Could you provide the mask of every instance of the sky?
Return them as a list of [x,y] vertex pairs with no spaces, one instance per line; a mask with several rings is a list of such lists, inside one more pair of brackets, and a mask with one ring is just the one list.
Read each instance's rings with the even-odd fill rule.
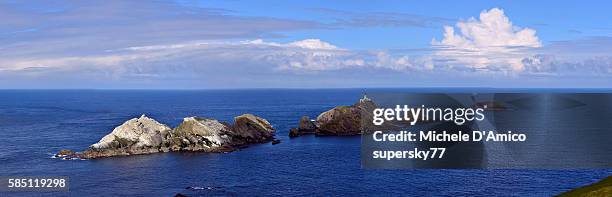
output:
[[357,88],[380,87],[448,87],[540,88],[612,88],[612,20],[611,3],[606,1],[426,1],[236,1],[13,1],[0,1],[0,89],[222,89],[245,88]]

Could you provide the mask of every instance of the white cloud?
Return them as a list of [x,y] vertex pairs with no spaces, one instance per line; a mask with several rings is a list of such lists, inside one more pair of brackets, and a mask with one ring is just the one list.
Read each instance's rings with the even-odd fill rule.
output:
[[271,42],[265,42],[261,40],[255,40],[241,43],[251,45],[248,47],[258,47],[267,46],[276,47],[271,50],[269,50],[265,53],[259,53],[255,56],[257,60],[262,61],[276,65],[278,70],[316,71],[337,70],[352,67],[358,67],[365,66],[365,60],[352,51],[344,49],[318,39],[307,39],[284,44]]
[[310,49],[318,49],[331,50],[335,50],[339,48],[327,42],[324,42],[318,39],[307,39],[305,40],[298,41],[290,43],[289,44],[289,45],[303,48]]
[[[101,70],[112,73],[113,76],[122,75],[131,76],[135,73],[124,73],[129,71],[144,72],[157,72],[164,64],[169,67],[179,65],[187,65],[195,69],[203,67],[216,67],[229,69],[238,67],[237,62],[243,65],[270,65],[259,70],[294,70],[313,71],[336,70],[356,66],[364,66],[366,61],[358,57],[357,53],[338,47],[318,39],[309,39],[286,43],[267,42],[258,39],[237,42],[219,41],[196,41],[165,45],[158,45],[136,46],[112,50],[108,50],[104,53],[74,56],[65,56],[10,58],[0,59],[0,68],[5,71],[29,71],[33,68],[43,68],[78,72],[80,70]],[[138,69],[127,69],[124,67],[133,67],[137,65]],[[37,71],[42,72],[46,69],[39,69]],[[152,74],[166,74],[164,73],[147,73]],[[161,71],[166,72],[163,68]]]
[[[480,75],[495,78],[505,74],[549,76],[574,75],[608,77],[612,75],[612,59],[609,54],[612,44],[612,38],[598,38],[560,42],[550,42],[544,47],[534,30],[515,26],[501,9],[495,8],[483,11],[478,18],[471,18],[457,22],[454,27],[445,26],[442,39],[431,41],[431,48],[381,49],[353,50],[334,45],[330,41],[315,38],[282,43],[269,41],[285,32],[324,28],[321,22],[274,18],[234,16],[229,12],[206,9],[185,10],[170,3],[161,2],[137,4],[147,9],[132,10],[135,4],[123,1],[97,6],[86,4],[67,5],[57,2],[63,11],[51,13],[40,13],[29,10],[20,11],[0,5],[0,18],[6,18],[0,28],[4,32],[12,32],[0,49],[0,84],[13,81],[17,83],[30,81],[34,87],[46,84],[45,75],[65,80],[69,85],[77,81],[99,80],[92,84],[114,81],[120,88],[123,81],[145,82],[150,81],[174,81],[178,84],[200,84],[192,81],[203,81],[214,84],[235,83],[232,87],[254,85],[254,81],[269,80],[272,86],[283,86],[278,81],[300,83],[297,77],[309,82],[324,76],[329,77],[329,83],[349,82],[344,78],[350,74],[361,78],[352,78],[360,84],[365,77],[380,78],[377,80],[400,79],[405,75],[422,76],[435,82],[441,76],[467,76]],[[348,13],[346,22],[338,21],[340,26],[383,27],[411,26],[416,27],[429,27],[448,20],[444,19],[411,19],[412,15],[398,17],[394,14],[376,14],[362,18],[355,14]],[[165,8],[168,12],[154,12],[159,7]]]
[[376,58],[372,63],[375,67],[379,68],[383,68],[390,69],[394,71],[404,71],[425,70],[429,70],[434,69],[432,59],[428,56],[419,56],[397,55],[393,55],[383,51],[375,52]]
[[241,41],[240,43],[244,45],[259,45],[263,46],[286,47],[292,47],[305,49],[320,50],[344,50],[342,49],[329,43],[323,41],[319,39],[308,39],[287,43],[286,44],[271,42],[266,42],[261,39],[258,39],[254,40],[249,40]]
[[525,70],[521,60],[528,55],[525,49],[542,47],[542,45],[534,29],[522,28],[514,25],[504,13],[504,11],[498,8],[492,8],[492,9],[481,12],[479,19],[471,18],[466,21],[459,21],[456,25],[456,29],[449,26],[444,26],[444,38],[440,41],[432,39],[432,45],[438,49],[434,54],[435,56],[450,59],[452,63],[470,68],[481,70],[496,70],[519,71]]
[[[122,49],[137,46],[147,47],[153,45],[167,48],[141,48],[135,47],[131,50],[169,50],[173,48],[186,48],[179,43],[188,43],[195,40],[229,40],[279,37],[285,32],[323,28],[323,24],[313,21],[309,21],[270,17],[244,16],[234,15],[231,11],[212,8],[191,8],[167,1],[146,1],[72,2],[56,1],[44,3],[29,1],[0,2],[0,35],[11,35],[0,41],[0,70],[12,70],[20,68],[9,61],[14,60],[21,62],[28,60],[34,63],[41,59],[48,59],[53,62],[44,64],[59,64],[63,58],[74,58],[76,63],[81,58],[85,60],[97,57],[117,55],[119,52],[111,50]],[[56,10],[51,13],[47,10]]]

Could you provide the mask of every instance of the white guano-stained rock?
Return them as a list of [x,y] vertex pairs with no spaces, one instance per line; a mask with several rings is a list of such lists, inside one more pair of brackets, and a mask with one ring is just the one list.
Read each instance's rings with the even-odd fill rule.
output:
[[178,127],[174,129],[173,136],[173,142],[172,150],[201,150],[221,147],[225,145],[230,145],[232,142],[232,138],[227,134],[231,133],[230,127],[216,120],[196,117],[187,117]]
[[159,152],[178,151],[229,152],[248,144],[270,142],[274,137],[274,129],[268,121],[262,118],[249,114],[239,116],[235,117],[235,124],[232,125],[212,119],[193,117],[184,118],[183,122],[173,130],[169,127],[143,115],[139,118],[132,119],[117,127],[109,134],[103,137],[99,142],[92,145],[81,154],[75,154],[75,157],[90,159],[102,157],[107,157],[123,155],[146,154]]
[[164,124],[160,123],[153,119],[143,115],[140,117],[129,120],[117,127],[109,134],[105,136],[97,143],[91,145],[91,148],[96,149],[102,149],[126,147],[130,147],[131,149],[144,148],[154,148],[159,147],[166,141],[169,134],[172,129]]

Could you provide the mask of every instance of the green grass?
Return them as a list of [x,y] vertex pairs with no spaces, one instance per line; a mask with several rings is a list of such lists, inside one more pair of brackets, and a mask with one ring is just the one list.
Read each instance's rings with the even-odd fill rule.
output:
[[612,176],[611,176],[593,184],[574,189],[559,195],[557,196],[564,197],[591,197],[608,196],[612,196]]

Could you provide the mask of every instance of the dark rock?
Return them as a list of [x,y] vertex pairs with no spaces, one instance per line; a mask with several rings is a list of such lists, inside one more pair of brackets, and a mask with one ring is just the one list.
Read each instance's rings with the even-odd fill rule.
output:
[[311,119],[307,116],[302,116],[300,120],[298,130],[305,132],[312,131],[313,133],[316,128],[316,126],[314,122],[310,120]]
[[296,137],[308,134],[313,134],[321,136],[324,135],[357,135],[362,134],[364,127],[369,125],[372,121],[373,117],[373,111],[376,107],[375,103],[365,96],[352,106],[339,106],[320,114],[315,121],[310,120],[308,116],[303,116],[300,120],[298,128],[291,128],[289,132],[289,137]]
[[218,148],[212,150],[211,152],[224,153],[236,151],[240,149],[241,148],[246,147],[246,145],[225,145]]
[[63,149],[54,155],[55,158],[59,158],[63,160],[78,160],[83,158],[83,155],[80,153],[75,152],[71,150],[65,149]]
[[261,143],[270,141],[273,137],[275,131],[271,124],[266,120],[262,118],[255,116],[251,114],[243,114],[245,115],[238,116],[234,118],[234,123],[233,127],[234,137],[244,140],[248,143]]
[[362,134],[362,120],[367,121],[364,123],[370,123],[373,116],[372,111],[377,107],[371,100],[365,97],[352,106],[339,106],[322,113],[317,117],[316,122],[317,128],[315,132],[316,135],[357,135]]
[[339,106],[332,109],[321,114],[317,118],[317,122],[319,126],[315,132],[316,135],[356,135],[361,133],[361,121],[360,110],[352,106]]
[[75,154],[75,152],[71,150],[67,149],[62,149],[64,150],[60,150],[57,154],[56,152],[55,157],[63,157]]
[[275,145],[280,143],[282,142],[278,139],[273,139],[272,141],[272,145]]
[[289,137],[297,137],[302,135],[313,134],[316,132],[317,127],[315,122],[311,120],[308,116],[302,116],[300,120],[298,128],[291,128],[289,132]]
[[300,136],[300,132],[299,132],[298,128],[291,128],[289,132],[289,137],[291,137],[291,138]]

